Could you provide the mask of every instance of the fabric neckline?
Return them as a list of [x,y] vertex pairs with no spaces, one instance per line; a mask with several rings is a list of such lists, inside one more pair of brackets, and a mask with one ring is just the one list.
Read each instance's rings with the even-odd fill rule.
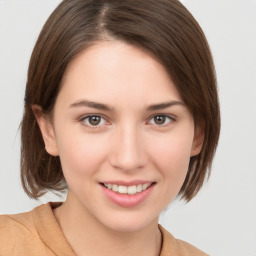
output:
[[75,252],[72,249],[65,237],[53,213],[52,209],[53,209],[61,205],[64,202],[49,202],[49,203],[41,205],[37,207],[32,211],[33,215],[33,218],[39,234],[42,240],[46,246],[50,249],[57,255],[61,256],[66,255],[71,256],[75,256]]
[[[37,207],[32,210],[33,219],[36,226],[38,232],[44,244],[57,255],[61,256],[65,255],[72,256],[77,256],[73,250],[66,239],[53,213],[53,209],[61,206],[63,202],[48,202],[47,204],[43,204]],[[173,241],[176,239],[166,230],[158,223],[158,227],[161,233],[162,237],[162,244],[160,254],[159,256],[164,256],[171,255],[170,252],[174,249],[172,245],[174,245]],[[168,240],[168,243],[165,241]]]

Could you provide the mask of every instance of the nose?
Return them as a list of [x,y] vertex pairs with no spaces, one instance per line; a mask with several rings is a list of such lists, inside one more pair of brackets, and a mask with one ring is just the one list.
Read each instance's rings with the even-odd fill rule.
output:
[[109,158],[110,160],[110,164],[114,167],[124,171],[134,171],[145,166],[146,162],[146,158],[145,145],[139,129],[131,125],[127,124],[126,126],[121,127],[116,130],[112,138],[111,154]]

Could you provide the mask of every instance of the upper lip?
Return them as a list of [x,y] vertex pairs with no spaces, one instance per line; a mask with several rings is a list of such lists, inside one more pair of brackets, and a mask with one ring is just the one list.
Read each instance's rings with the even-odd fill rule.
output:
[[139,180],[126,181],[118,180],[114,180],[116,181],[110,180],[112,181],[104,181],[99,183],[109,184],[113,184],[126,186],[130,186],[149,183],[154,183],[153,181]]

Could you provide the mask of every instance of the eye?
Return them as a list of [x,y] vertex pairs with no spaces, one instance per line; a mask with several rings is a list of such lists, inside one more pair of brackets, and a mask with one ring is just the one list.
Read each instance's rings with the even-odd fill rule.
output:
[[149,123],[154,124],[159,126],[163,126],[167,125],[173,121],[174,121],[174,118],[171,117],[166,115],[155,115],[154,117],[150,119]]
[[107,122],[103,117],[96,115],[88,115],[90,116],[86,116],[81,119],[81,120],[84,124],[86,126],[92,128],[96,128],[101,126],[107,123]]

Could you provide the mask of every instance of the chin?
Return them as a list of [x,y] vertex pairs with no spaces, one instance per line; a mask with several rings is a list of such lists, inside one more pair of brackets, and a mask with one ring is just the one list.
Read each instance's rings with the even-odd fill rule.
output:
[[138,232],[143,230],[153,225],[157,226],[158,222],[158,217],[153,216],[155,217],[146,216],[142,214],[135,214],[132,212],[131,212],[124,214],[119,214],[118,216],[112,217],[114,216],[108,218],[108,216],[101,221],[104,226],[109,229],[118,232]]

